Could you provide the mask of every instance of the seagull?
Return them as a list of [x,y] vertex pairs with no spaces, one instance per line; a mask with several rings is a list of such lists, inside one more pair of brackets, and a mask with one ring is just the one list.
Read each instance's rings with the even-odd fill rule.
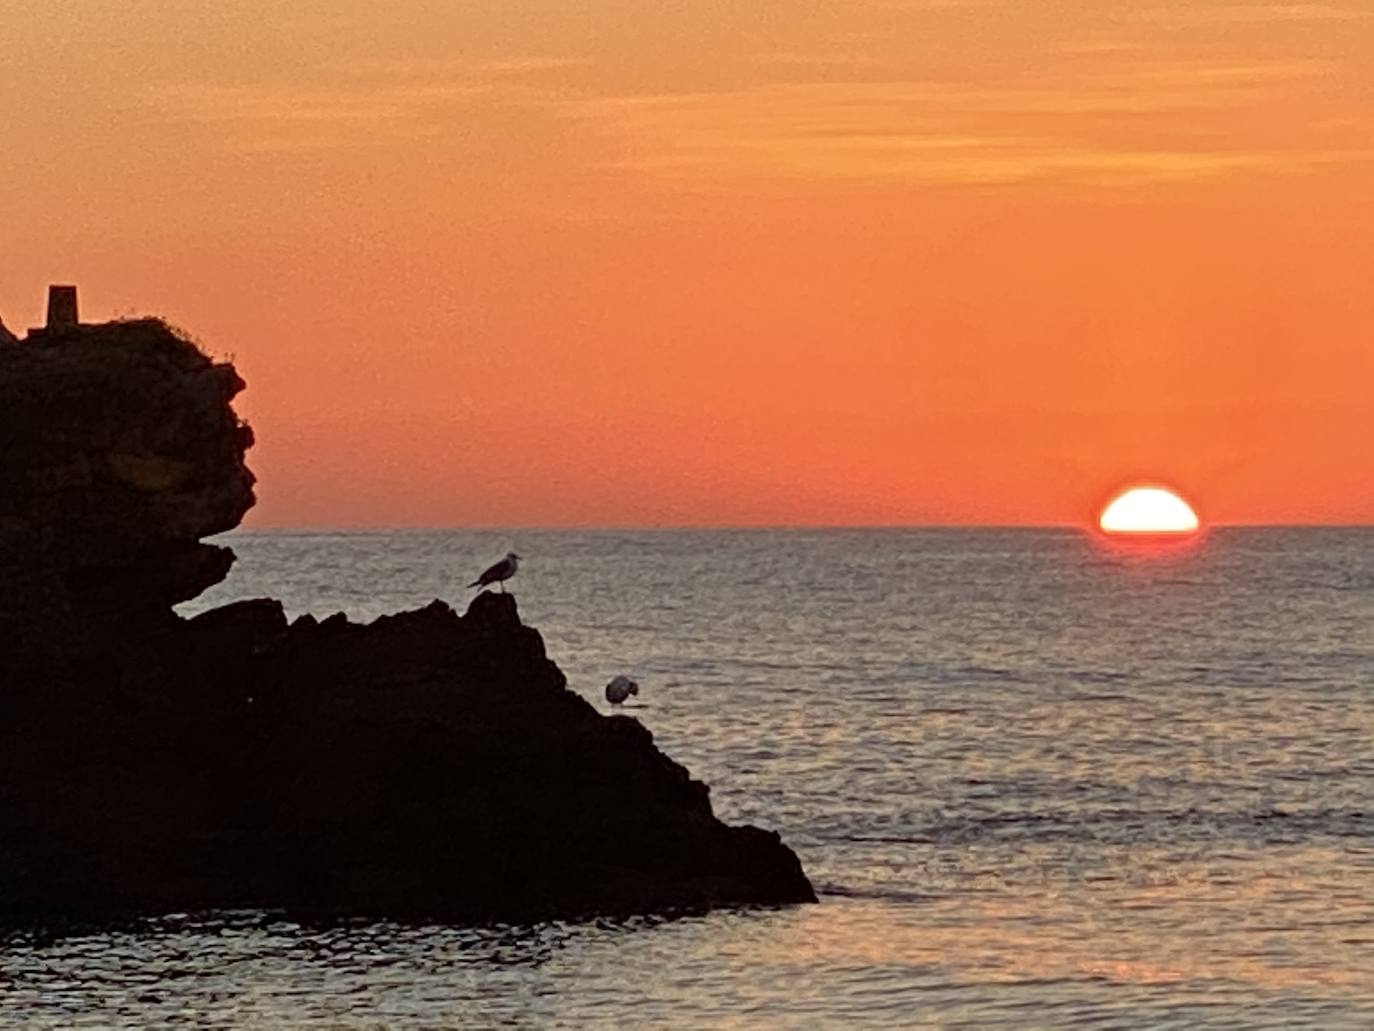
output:
[[485,587],[494,582],[498,584],[504,594],[504,582],[517,572],[520,556],[513,552],[508,552],[504,558],[493,565],[482,573],[477,580],[468,585],[468,587]]
[[624,675],[617,675],[607,685],[605,689],[605,696],[610,703],[616,705],[622,704],[629,696],[638,694],[638,686],[636,682]]

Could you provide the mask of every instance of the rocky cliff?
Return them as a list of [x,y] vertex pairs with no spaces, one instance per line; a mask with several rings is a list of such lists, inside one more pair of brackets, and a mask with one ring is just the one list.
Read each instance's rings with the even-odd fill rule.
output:
[[230,365],[216,363],[158,320],[73,328],[38,340],[0,342],[0,914],[123,913],[219,906],[288,908],[319,913],[486,920],[815,900],[797,859],[772,832],[723,825],[711,812],[707,788],[655,748],[650,733],[633,718],[602,716],[572,691],[509,595],[482,593],[462,616],[441,603],[360,625],[339,617],[287,621],[277,601],[241,602],[183,620],[170,607],[223,578],[233,560],[232,550],[200,539],[235,526],[254,501],[244,454],[253,440],[229,404],[243,384]]
[[112,620],[116,638],[129,632],[133,623],[169,624],[172,604],[192,598],[225,576],[234,557],[230,549],[203,543],[200,538],[234,528],[253,502],[252,476],[242,460],[252,434],[235,416],[229,401],[245,386],[230,365],[215,363],[157,319],[78,327],[0,346],[0,624],[22,628],[21,643],[47,656],[83,642]]

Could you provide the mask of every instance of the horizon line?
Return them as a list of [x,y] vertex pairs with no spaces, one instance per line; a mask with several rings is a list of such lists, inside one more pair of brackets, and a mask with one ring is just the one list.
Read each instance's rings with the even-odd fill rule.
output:
[[[844,532],[910,530],[941,531],[1036,531],[1057,530],[1096,533],[1097,527],[1080,523],[861,523],[770,524],[766,523],[712,524],[588,524],[566,525],[544,524],[478,524],[384,524],[239,526],[214,536],[245,532],[274,533],[470,532],[475,533],[530,532],[665,532],[803,532],[826,531]],[[1211,522],[1198,531],[1204,534],[1213,530],[1250,529],[1374,529],[1374,521],[1359,523],[1335,522],[1237,522]]]

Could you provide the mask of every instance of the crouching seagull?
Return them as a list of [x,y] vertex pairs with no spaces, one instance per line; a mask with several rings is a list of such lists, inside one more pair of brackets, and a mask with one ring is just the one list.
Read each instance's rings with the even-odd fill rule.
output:
[[610,703],[617,705],[624,703],[629,696],[638,694],[638,686],[636,682],[624,675],[617,675],[607,685],[605,689],[605,696]]
[[485,587],[494,582],[498,584],[504,594],[504,582],[517,573],[520,556],[513,552],[508,552],[506,556],[483,572],[475,581],[468,585],[468,587]]

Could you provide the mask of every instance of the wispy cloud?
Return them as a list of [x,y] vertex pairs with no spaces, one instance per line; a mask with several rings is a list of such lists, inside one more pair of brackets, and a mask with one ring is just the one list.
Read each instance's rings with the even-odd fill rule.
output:
[[[146,91],[145,99],[162,117],[185,124],[215,127],[222,147],[244,153],[389,146],[434,137],[450,128],[453,116],[493,109],[545,111],[564,93],[544,80],[544,74],[588,66],[590,61],[582,58],[518,56],[497,60],[456,59],[424,62],[391,62],[362,66],[361,77],[371,81],[332,88],[255,85],[221,86],[198,84],[159,85]],[[350,69],[355,83],[360,69]]]
[[871,8],[882,11],[898,12],[937,13],[986,8],[995,4],[998,0],[871,0]]
[[756,60],[760,65],[808,68],[839,68],[858,69],[878,67],[884,63],[882,59],[872,55],[857,53],[812,53],[786,51],[761,54]]
[[425,113],[440,105],[468,101],[487,92],[485,87],[461,84],[431,85],[361,90],[322,90],[257,87],[165,86],[149,92],[152,105],[170,120],[213,129],[222,148],[238,152],[269,152],[393,144],[399,136],[414,137],[427,131]]
[[374,61],[365,63],[363,67],[369,73],[383,77],[407,79],[418,78],[450,80],[483,80],[494,77],[531,76],[590,67],[594,64],[592,58],[585,56],[559,55],[516,54],[500,58],[475,58],[467,56],[436,58],[411,58]]
[[1355,22],[1374,18],[1374,10],[1349,5],[1309,2],[1290,3],[1242,3],[1203,5],[1183,4],[1139,8],[1130,16],[1136,21],[1181,28],[1200,26],[1316,22]]
[[1267,132],[1266,106],[1334,73],[1332,62],[1317,59],[1257,60],[1148,59],[1143,52],[1094,46],[1065,56],[1057,74],[956,81],[886,79],[892,68],[844,53],[834,59],[846,74],[832,82],[826,52],[780,52],[761,55],[756,66],[766,82],[725,90],[646,94],[596,92],[582,58],[538,56],[396,64],[372,69],[336,90],[255,86],[168,86],[148,94],[162,117],[210,129],[219,146],[242,153],[457,144],[498,159],[504,175],[545,148],[557,148],[561,172],[634,173],[659,185],[737,183],[742,179],[959,184],[1059,182],[1081,185],[1212,179],[1267,171],[1300,171],[1360,158],[1370,141],[1361,129],[1323,130],[1319,119],[1306,123],[1301,145]]
[[1193,131],[1191,118],[1263,102],[1272,90],[1328,71],[1322,62],[1287,61],[1226,64],[1147,62],[1104,70],[1058,86],[1031,83],[867,82],[781,84],[728,92],[592,99],[578,106],[579,117],[615,127],[631,142],[616,166],[673,174],[800,176],[815,179],[882,179],[944,183],[1013,183],[1040,179],[1103,184],[1209,178],[1262,169],[1305,169],[1323,160],[1323,152],[1301,153],[1257,140],[1223,140]]

